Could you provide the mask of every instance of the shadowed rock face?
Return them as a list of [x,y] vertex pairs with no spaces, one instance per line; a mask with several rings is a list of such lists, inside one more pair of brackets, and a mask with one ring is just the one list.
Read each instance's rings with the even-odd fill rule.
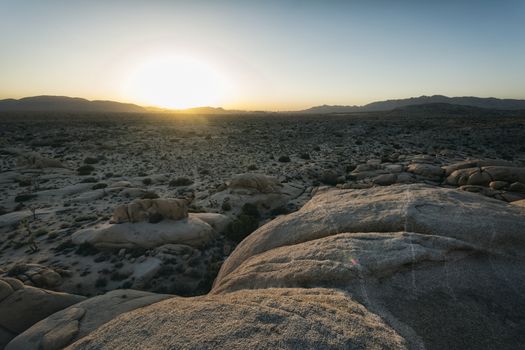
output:
[[58,293],[43,289],[23,285],[19,280],[12,278],[2,278],[0,281],[0,348],[3,348],[11,338],[24,331],[37,322],[60,310],[85,299],[85,297],[63,293]]
[[401,349],[406,347],[405,341],[377,316],[373,314],[341,292],[324,289],[266,289],[253,291],[247,290],[216,296],[210,296],[194,298],[173,298],[123,315],[72,345],[67,349],[114,349],[127,348],[132,344],[137,348],[160,349],[176,348],[197,349],[277,349],[284,348],[307,349],[365,348],[384,349]]
[[101,325],[109,321],[124,312],[140,308],[170,297],[167,295],[144,292],[133,290],[116,290],[106,294],[94,297],[76,304],[54,314],[40,322],[18,336],[9,343],[5,350],[14,350],[21,349],[30,350],[34,349],[57,350],[62,348],[83,337],[93,331]]

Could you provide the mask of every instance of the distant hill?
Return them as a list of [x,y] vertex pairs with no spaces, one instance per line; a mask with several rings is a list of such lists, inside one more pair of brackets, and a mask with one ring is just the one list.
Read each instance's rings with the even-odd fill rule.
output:
[[438,95],[432,96],[423,96],[411,98],[373,102],[363,106],[332,106],[326,105],[313,107],[299,112],[304,113],[342,113],[357,112],[380,111],[387,111],[402,107],[414,105],[434,104],[441,103],[445,104],[469,106],[482,108],[506,110],[514,110],[525,109],[525,100],[488,98],[470,97],[450,97]]
[[8,99],[0,100],[0,111],[21,111],[26,112],[35,111],[58,112],[111,112],[126,113],[147,112],[146,108],[134,104],[97,100],[91,101],[81,98],[77,98],[62,96],[37,96],[18,99]]
[[146,112],[163,113],[213,114],[225,114],[248,113],[244,111],[232,110],[227,110],[220,107],[200,107],[178,110],[155,107],[145,107],[134,104],[111,101],[96,100],[92,101],[81,98],[62,96],[46,96],[37,96],[18,99],[8,99],[0,100],[0,112],[4,112],[8,111],[13,112],[89,112],[143,113]]

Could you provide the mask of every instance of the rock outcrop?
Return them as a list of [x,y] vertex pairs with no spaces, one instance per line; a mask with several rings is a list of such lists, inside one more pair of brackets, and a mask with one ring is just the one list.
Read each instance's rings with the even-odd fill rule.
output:
[[[80,312],[72,311],[60,331],[50,330],[57,325],[44,320],[45,328],[34,327],[38,335],[18,337],[43,345],[44,333],[61,346],[79,339],[67,349],[126,348],[133,347],[156,349],[175,348],[231,349],[236,348],[297,348],[312,349],[355,348],[410,349],[519,348],[523,341],[525,299],[521,291],[525,289],[525,271],[522,267],[525,259],[525,208],[464,191],[419,184],[349,190],[322,189],[299,211],[277,218],[258,229],[242,241],[223,264],[209,295],[190,298],[172,298],[122,314],[97,328],[93,327],[78,336]],[[187,249],[173,244],[162,249]]]
[[63,293],[59,293],[24,285],[21,281],[13,278],[0,278],[0,348],[4,347],[10,339],[27,329],[37,322],[60,310],[64,309],[85,299],[85,297]]
[[133,223],[140,222],[151,222],[155,223],[164,219],[171,220],[180,220],[188,217],[188,205],[190,200],[184,199],[139,199],[131,202],[131,203],[122,205],[115,208],[111,221],[114,223],[122,223],[129,222]]
[[254,291],[247,290],[218,296],[210,296],[191,298],[172,298],[138,310],[124,314],[96,330],[91,334],[71,345],[68,349],[122,349],[131,347],[154,349],[182,348],[191,349],[275,349],[287,348],[296,349],[334,349],[338,348],[377,349],[406,349],[406,342],[382,320],[344,293],[325,289],[266,289]]
[[347,291],[370,311],[377,313],[405,339],[411,348],[519,348],[525,322],[521,316],[525,309],[525,299],[520,291],[525,287],[525,271],[520,267],[524,262],[525,210],[518,206],[460,191],[422,185],[404,185],[364,190],[325,191],[317,195],[298,212],[279,218],[260,228],[241,243],[223,265],[211,293],[221,295],[239,290],[294,287],[311,288],[319,286]]
[[31,350],[59,350],[90,333],[99,327],[122,313],[149,305],[171,297],[168,295],[151,293],[134,290],[115,290],[99,296],[94,297],[76,304],[53,314],[37,323],[16,337],[7,345],[6,350],[16,350],[20,349]]
[[234,176],[228,184],[226,188],[214,194],[208,200],[199,202],[200,205],[206,206],[210,203],[215,203],[219,205],[226,203],[230,206],[227,214],[233,216],[239,214],[245,204],[251,204],[256,206],[261,213],[267,213],[274,209],[285,206],[290,200],[295,198],[304,192],[304,188],[287,183],[283,184],[273,177],[261,174],[251,173],[247,173]]
[[205,245],[215,237],[218,233],[215,228],[219,229],[223,228],[227,225],[228,219],[220,214],[207,213],[206,215],[194,214],[190,214],[187,218],[176,220],[163,220],[157,223],[142,222],[130,223],[130,222],[119,224],[106,223],[75,232],[72,236],[72,243],[79,244],[87,243],[99,248],[151,248],[171,243],[180,244],[184,244],[195,247],[200,247]]

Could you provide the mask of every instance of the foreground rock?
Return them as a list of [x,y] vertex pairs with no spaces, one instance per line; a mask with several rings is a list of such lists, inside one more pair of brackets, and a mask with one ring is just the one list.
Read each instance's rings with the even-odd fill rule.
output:
[[373,188],[360,190],[329,190],[318,195],[297,212],[277,218],[253,233],[238,246],[222,267],[216,283],[250,257],[280,246],[291,245],[343,232],[410,232],[447,237],[463,241],[485,250],[511,252],[524,255],[525,236],[519,233],[525,231],[525,218],[522,210],[503,202],[456,190],[417,184]]
[[79,302],[85,299],[85,297],[55,292],[23,285],[19,280],[12,278],[0,278],[0,348],[3,348],[11,338],[24,331],[37,322],[54,313]]
[[276,287],[297,287],[310,288],[320,286],[345,290],[370,311],[378,314],[404,338],[412,348],[487,348],[520,348],[525,321],[521,315],[525,312],[525,299],[521,291],[525,287],[524,254],[525,210],[518,206],[460,191],[420,185],[410,185],[366,190],[330,191],[319,194],[298,212],[279,218],[260,228],[241,243],[223,265],[211,294],[221,294],[243,289],[262,289]]
[[284,348],[307,349],[349,348],[366,349],[401,349],[406,347],[404,340],[378,317],[343,293],[325,289],[267,289],[254,291],[243,291],[217,296],[209,296],[193,298],[173,298],[120,316],[72,345],[67,349],[123,349],[132,347],[154,349],[184,348],[191,349],[275,349]]
[[15,350],[19,349],[32,350],[59,350],[90,333],[108,321],[123,313],[155,303],[170,297],[169,295],[157,294],[132,290],[116,290],[103,295],[97,296],[73,305],[50,316],[37,323],[19,335],[7,345],[6,350]]

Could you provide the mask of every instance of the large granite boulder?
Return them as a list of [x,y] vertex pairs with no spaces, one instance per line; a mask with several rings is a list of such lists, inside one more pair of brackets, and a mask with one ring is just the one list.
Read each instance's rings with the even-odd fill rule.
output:
[[521,255],[525,255],[523,248],[525,241],[525,235],[518,233],[525,232],[525,219],[523,210],[500,201],[461,191],[419,184],[411,184],[356,190],[330,190],[321,192],[298,211],[286,216],[279,217],[260,228],[242,241],[221,268],[217,281],[232,271],[245,260],[253,256],[277,247],[296,244],[343,232],[413,232],[457,239],[477,246],[481,249],[511,252]]
[[469,168],[479,168],[487,166],[501,166],[510,167],[515,166],[511,162],[503,160],[489,159],[471,159],[459,162],[442,167],[445,172],[445,175],[448,176],[457,170]]
[[173,298],[122,315],[72,345],[67,349],[125,349],[129,348],[166,349],[364,349],[406,349],[406,342],[379,317],[371,312],[344,293],[325,289],[266,289],[253,291],[247,290],[216,296],[209,296],[190,298]]
[[12,340],[7,346],[5,350],[16,350],[20,349],[31,350],[59,350],[90,333],[99,327],[122,313],[149,305],[171,297],[170,295],[158,294],[134,290],[116,290],[86,300],[55,313],[35,324]]
[[447,178],[446,182],[451,185],[457,186],[468,185],[476,185],[489,186],[490,182],[499,181],[510,183],[518,182],[525,183],[525,168],[521,167],[497,166],[484,166],[486,167],[472,168],[464,168],[453,171]]
[[276,178],[262,174],[250,173],[245,173],[233,177],[225,188],[204,200],[197,201],[197,204],[204,207],[214,206],[218,205],[221,206],[226,202],[230,208],[226,213],[230,216],[234,216],[240,213],[244,204],[251,204],[257,207],[260,213],[267,213],[274,209],[285,206],[289,201],[298,197],[304,192],[303,186],[296,186],[290,183],[280,183]]
[[412,348],[483,349],[508,349],[519,348],[523,341],[525,298],[521,292],[525,286],[525,272],[521,267],[525,261],[525,211],[522,207],[460,191],[422,185],[407,185],[364,190],[326,191],[317,195],[298,212],[279,218],[260,228],[242,242],[223,265],[211,293],[221,295],[239,290],[296,287],[308,288],[321,287],[345,290],[370,311],[379,315],[405,339]]
[[0,348],[3,348],[11,338],[24,331],[37,322],[56,312],[79,302],[85,299],[85,297],[63,293],[54,292],[43,289],[27,286],[18,280],[13,278],[0,278]]
[[119,224],[110,223],[106,223],[98,225],[75,232],[72,236],[72,242],[79,245],[85,243],[87,243],[99,248],[151,248],[171,243],[189,245],[195,247],[205,246],[209,242],[216,237],[219,232],[216,229],[220,230],[227,226],[229,219],[220,214],[207,213],[207,215],[191,214],[186,218],[177,220],[163,220],[157,223],[142,222],[132,223],[128,222]]

